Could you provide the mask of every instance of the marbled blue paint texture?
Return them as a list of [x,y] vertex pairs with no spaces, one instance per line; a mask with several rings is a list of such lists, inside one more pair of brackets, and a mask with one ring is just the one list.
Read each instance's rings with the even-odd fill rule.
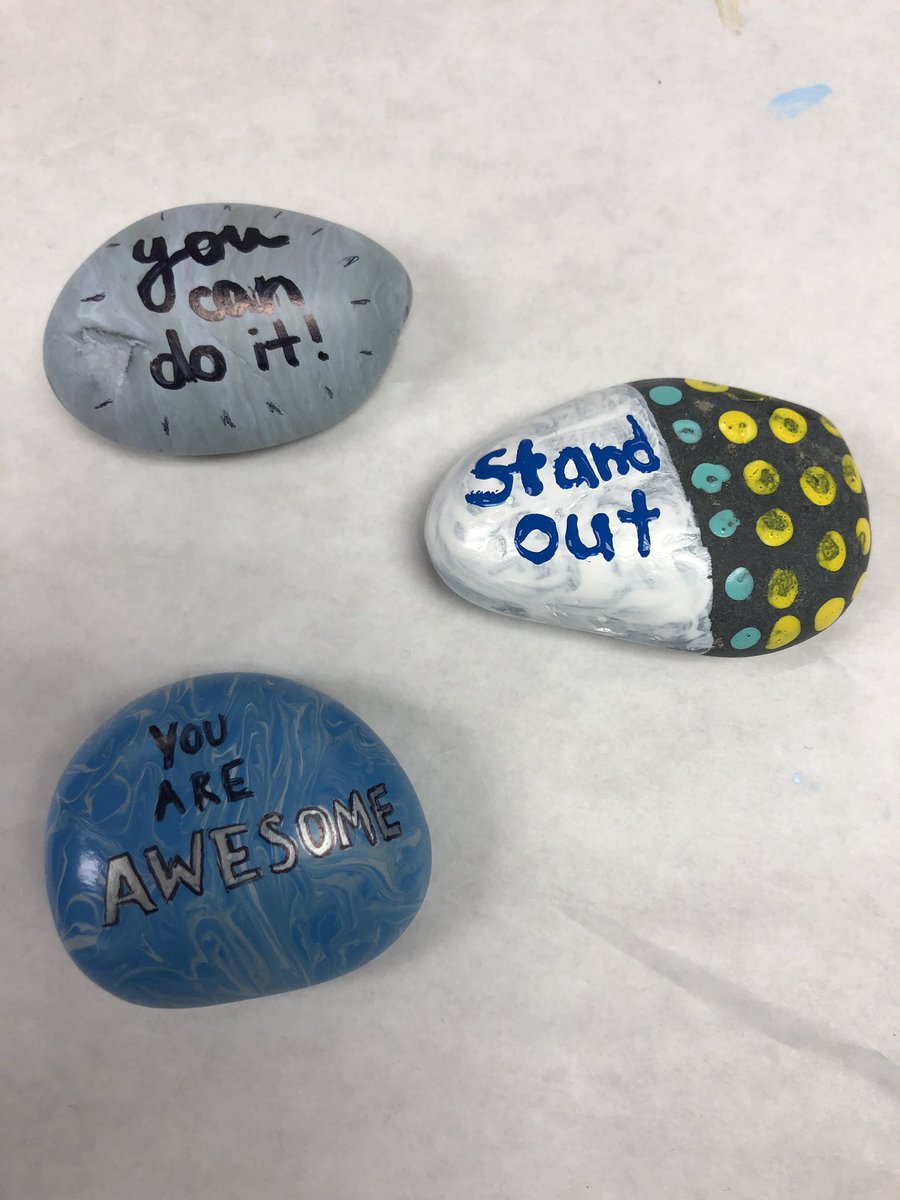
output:
[[207,1005],[304,987],[352,971],[385,950],[408,926],[424,899],[430,875],[430,838],[421,806],[399,763],[378,736],[339,702],[295,681],[254,674],[217,674],[178,682],[133,701],[90,736],[64,771],[48,813],[45,882],[60,938],[76,964],[96,983],[125,1000],[164,1008]]

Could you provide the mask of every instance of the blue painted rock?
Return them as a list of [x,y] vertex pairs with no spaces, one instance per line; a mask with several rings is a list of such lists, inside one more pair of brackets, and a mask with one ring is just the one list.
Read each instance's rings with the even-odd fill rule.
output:
[[426,540],[435,568],[451,588],[471,602],[500,613],[700,653],[741,656],[769,652],[803,641],[831,625],[855,597],[866,569],[871,540],[866,495],[855,463],[836,426],[813,410],[741,389],[698,380],[659,379],[611,387],[541,414],[472,451],[450,471],[436,491],[426,519]]
[[273,446],[323,430],[353,412],[376,387],[391,359],[411,304],[411,283],[401,264],[377,243],[346,227],[285,210],[238,204],[206,204],[177,208],[145,218],[107,240],[71,277],[52,310],[44,337],[44,366],[55,394],[70,412],[93,431],[131,447],[179,455],[221,454]]
[[327,980],[361,966],[390,946],[416,915],[428,886],[431,858],[428,828],[415,792],[394,756],[372,731],[340,703],[295,681],[250,674],[219,674],[188,679],[142,697],[111,718],[87,740],[64,771],[49,812],[46,841],[46,876],[49,899],[60,937],[76,964],[95,982],[125,1000],[158,1007],[200,1006],[279,992]]

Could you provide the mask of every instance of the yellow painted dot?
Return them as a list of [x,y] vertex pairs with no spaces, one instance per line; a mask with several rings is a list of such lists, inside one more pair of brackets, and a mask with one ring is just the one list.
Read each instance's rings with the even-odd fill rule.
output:
[[769,418],[769,424],[773,434],[781,441],[787,443],[795,443],[799,441],[806,435],[808,427],[806,419],[799,413],[786,407],[779,407],[773,411]]
[[772,574],[769,581],[767,595],[768,601],[773,607],[781,609],[790,607],[796,599],[799,589],[798,577],[792,569],[778,568]]
[[823,416],[820,416],[821,423],[825,430],[837,438],[842,436],[838,428],[827,418]]
[[844,480],[847,485],[853,492],[858,494],[862,492],[863,484],[856,465],[851,455],[847,454],[842,457],[842,469]]
[[743,477],[748,488],[753,492],[759,495],[769,495],[776,491],[780,482],[780,476],[774,465],[764,460],[755,460],[746,465],[743,470]]
[[857,522],[855,532],[860,546],[860,550],[863,555],[868,555],[871,547],[871,531],[870,524],[867,518],[861,517]]
[[866,577],[866,573],[864,571],[859,578],[853,590],[852,594],[851,599],[855,599],[862,586],[863,582]]
[[793,534],[793,524],[789,514],[779,508],[773,508],[764,513],[756,522],[756,532],[762,542],[769,546],[780,546],[789,541]]
[[730,441],[739,444],[746,444],[756,438],[758,431],[757,423],[751,416],[738,410],[730,410],[721,415],[718,422],[721,433]]
[[728,391],[728,385],[718,384],[696,379],[685,379],[685,384],[696,390],[713,393],[718,393]]
[[774,624],[766,645],[766,649],[779,649],[795,640],[801,631],[801,625],[799,619],[792,615],[786,615],[779,618]]
[[833,477],[828,471],[819,466],[813,466],[806,469],[801,476],[800,483],[801,488],[806,497],[813,503],[819,506],[826,506],[833,502],[837,493],[837,486]]
[[844,598],[836,597],[825,602],[818,610],[814,619],[814,626],[817,632],[823,630],[835,622],[846,608]]
[[846,559],[846,544],[842,536],[838,531],[830,530],[823,535],[819,542],[816,555],[817,561],[821,567],[832,572],[836,572],[844,566]]

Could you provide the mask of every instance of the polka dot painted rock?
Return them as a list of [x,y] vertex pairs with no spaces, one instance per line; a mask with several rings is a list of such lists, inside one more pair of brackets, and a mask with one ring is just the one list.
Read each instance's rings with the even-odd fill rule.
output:
[[323,430],[353,412],[376,387],[391,359],[411,304],[411,283],[401,264],[379,245],[349,228],[286,210],[238,204],[206,204],[177,208],[150,216],[111,237],[74,273],[54,306],[44,337],[44,362],[49,381],[60,402],[89,429],[130,447],[178,455],[220,454],[278,445]]
[[414,918],[428,887],[431,857],[428,829],[414,790],[395,757],[373,731],[337,701],[295,681],[252,674],[219,674],[188,679],[138,699],[109,720],[86,741],[64,771],[49,812],[46,840],[46,877],[49,900],[60,937],[75,963],[95,982],[125,1000],[158,1007],[203,1006],[304,987],[352,971],[388,948]]
[[699,380],[665,379],[614,386],[546,412],[467,454],[439,485],[426,518],[426,541],[436,569],[452,589],[475,604],[508,615],[702,653],[740,657],[771,652],[801,642],[831,625],[854,599],[866,568],[871,542],[866,497],[859,471],[836,426],[813,410],[745,390]]

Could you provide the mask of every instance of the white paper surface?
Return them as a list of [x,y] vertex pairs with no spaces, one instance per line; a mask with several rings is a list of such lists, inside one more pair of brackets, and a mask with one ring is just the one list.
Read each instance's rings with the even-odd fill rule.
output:
[[[0,1028],[0,1196],[46,1200],[255,1197],[540,1200],[550,1197],[892,1200],[900,1193],[900,1011],[898,1007],[898,473],[896,12],[886,0],[784,4],[769,0],[572,0],[267,4],[3,0],[0,67],[0,251],[3,263],[0,619],[4,646]],[[65,957],[43,892],[42,825],[56,779],[84,736],[134,695],[192,673],[231,668],[294,675],[346,702],[390,744],[416,786],[432,827],[435,869],[425,908],[399,944],[362,971],[316,989],[209,1010],[167,1013],[130,1007],[94,987]],[[869,488],[874,542],[869,580],[847,618],[821,637],[768,659],[713,660],[503,619],[458,600],[431,572],[421,536],[426,504],[441,475],[465,450],[525,416],[604,385],[685,373],[758,389],[825,411],[845,433]],[[411,272],[416,299],[394,363],[378,392],[344,423],[297,445],[229,459],[179,461],[130,453],[85,431],[54,400],[41,368],[42,328],[59,288],[102,239],[152,210],[204,200],[278,204],[350,225],[386,245]],[[771,99],[819,83],[833,92],[793,118]]]

